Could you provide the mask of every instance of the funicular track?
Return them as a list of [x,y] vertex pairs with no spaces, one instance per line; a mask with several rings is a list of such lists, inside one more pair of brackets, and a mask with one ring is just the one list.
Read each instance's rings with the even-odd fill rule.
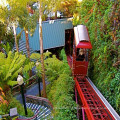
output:
[[76,88],[81,99],[84,106],[83,107],[87,115],[89,120],[114,120],[113,116],[111,114],[107,108],[95,92],[93,88],[91,86],[87,80],[87,78],[83,78],[79,76],[76,76],[75,81]]
[[[84,25],[78,25],[74,27],[74,36],[73,45],[73,49],[69,48],[71,49],[68,51],[66,51],[67,56],[67,60],[72,72],[73,78],[74,76],[75,86],[75,99],[77,104],[79,104],[79,108],[77,110],[77,117],[81,120],[82,120],[83,117],[83,120],[120,120],[120,117],[100,92],[95,86],[92,82],[87,76],[88,67],[89,63],[90,52],[92,48],[92,44],[91,44],[89,35],[87,27]],[[69,51],[73,50],[72,57]],[[71,39],[69,39],[69,42],[71,42]]]
[[[118,114],[116,112],[107,101],[99,91],[88,77],[83,77],[85,76],[76,75],[78,76],[74,76],[75,86],[75,90],[76,90],[78,95],[80,98],[82,103],[82,107],[84,110],[87,116],[87,119],[90,120],[119,120],[120,118]],[[67,57],[68,63],[71,69],[72,69],[72,57],[68,56]],[[76,97],[78,96],[76,95],[75,95]],[[78,99],[77,97],[76,99]],[[86,117],[82,117],[84,118]],[[86,119],[82,119],[84,120]]]

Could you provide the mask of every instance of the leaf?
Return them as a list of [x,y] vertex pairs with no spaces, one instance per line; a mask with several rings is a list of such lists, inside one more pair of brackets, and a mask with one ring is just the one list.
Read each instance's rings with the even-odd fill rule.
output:
[[13,86],[19,83],[17,81],[13,81],[9,80],[7,83],[8,85]]
[[32,69],[32,68],[34,65],[33,61],[32,63],[31,61],[30,63],[24,66],[23,71],[23,72],[27,72]]
[[107,51],[107,46],[105,46],[104,49],[104,53],[108,52]]
[[30,57],[31,59],[40,60],[40,54],[36,53],[32,53]]
[[20,73],[21,73],[23,68],[22,67],[20,68],[12,74],[11,80],[14,80],[12,79],[17,78],[19,72]]

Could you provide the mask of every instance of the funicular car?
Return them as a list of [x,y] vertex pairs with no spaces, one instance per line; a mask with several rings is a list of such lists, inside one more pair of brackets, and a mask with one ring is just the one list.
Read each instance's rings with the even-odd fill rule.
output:
[[92,47],[89,36],[88,31],[85,25],[79,25],[76,27],[74,27],[74,35],[73,50],[73,56],[72,67],[73,75],[76,76],[76,75],[85,76],[87,75],[88,65],[89,58],[90,54],[90,49],[92,49]]

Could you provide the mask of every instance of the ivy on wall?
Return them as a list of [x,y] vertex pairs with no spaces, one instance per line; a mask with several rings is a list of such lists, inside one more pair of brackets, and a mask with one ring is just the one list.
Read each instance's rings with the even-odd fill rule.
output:
[[89,72],[89,76],[93,81],[98,88],[109,102],[115,109],[120,115],[120,67],[120,1],[118,0],[106,0],[108,1],[102,0],[83,0],[80,4],[79,11],[78,9],[79,19],[74,18],[73,20],[73,24],[75,25],[79,24],[83,24],[87,26],[89,33],[90,39],[93,47],[91,57]]

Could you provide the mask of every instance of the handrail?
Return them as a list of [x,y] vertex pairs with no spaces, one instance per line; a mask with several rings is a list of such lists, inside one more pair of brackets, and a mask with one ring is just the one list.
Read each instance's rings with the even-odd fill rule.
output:
[[26,118],[28,117],[24,118],[18,118],[15,120],[35,120],[37,116],[39,113],[39,111],[32,117]]
[[[28,80],[25,81],[24,83],[26,84],[27,82],[31,80],[35,81],[32,84],[29,85],[28,83],[28,86],[27,85],[25,85],[26,90],[28,88],[31,87],[33,85],[38,81],[35,80],[35,78],[37,78],[37,75],[35,74],[34,76],[30,77]],[[11,94],[15,95],[17,94],[20,93],[20,85],[17,84],[17,85],[14,86],[14,87],[12,87],[12,91],[14,92]],[[34,80],[33,79],[34,79]]]
[[37,103],[41,105],[43,105],[51,109],[52,111],[53,109],[53,107],[51,103],[48,99],[41,97],[39,97],[31,95],[26,95],[26,101],[30,103]]
[[[37,76],[35,75],[29,78],[29,79],[25,81],[25,83],[30,80],[31,80]],[[11,89],[14,89],[20,86],[21,85],[16,84],[18,85],[16,85]]]
[[[51,103],[48,99],[41,97],[34,96],[32,95],[26,95],[26,102],[40,105],[44,106],[50,109],[51,110],[53,110],[53,107]],[[39,112],[39,110],[33,117],[27,118],[18,118],[15,120],[35,120]]]

